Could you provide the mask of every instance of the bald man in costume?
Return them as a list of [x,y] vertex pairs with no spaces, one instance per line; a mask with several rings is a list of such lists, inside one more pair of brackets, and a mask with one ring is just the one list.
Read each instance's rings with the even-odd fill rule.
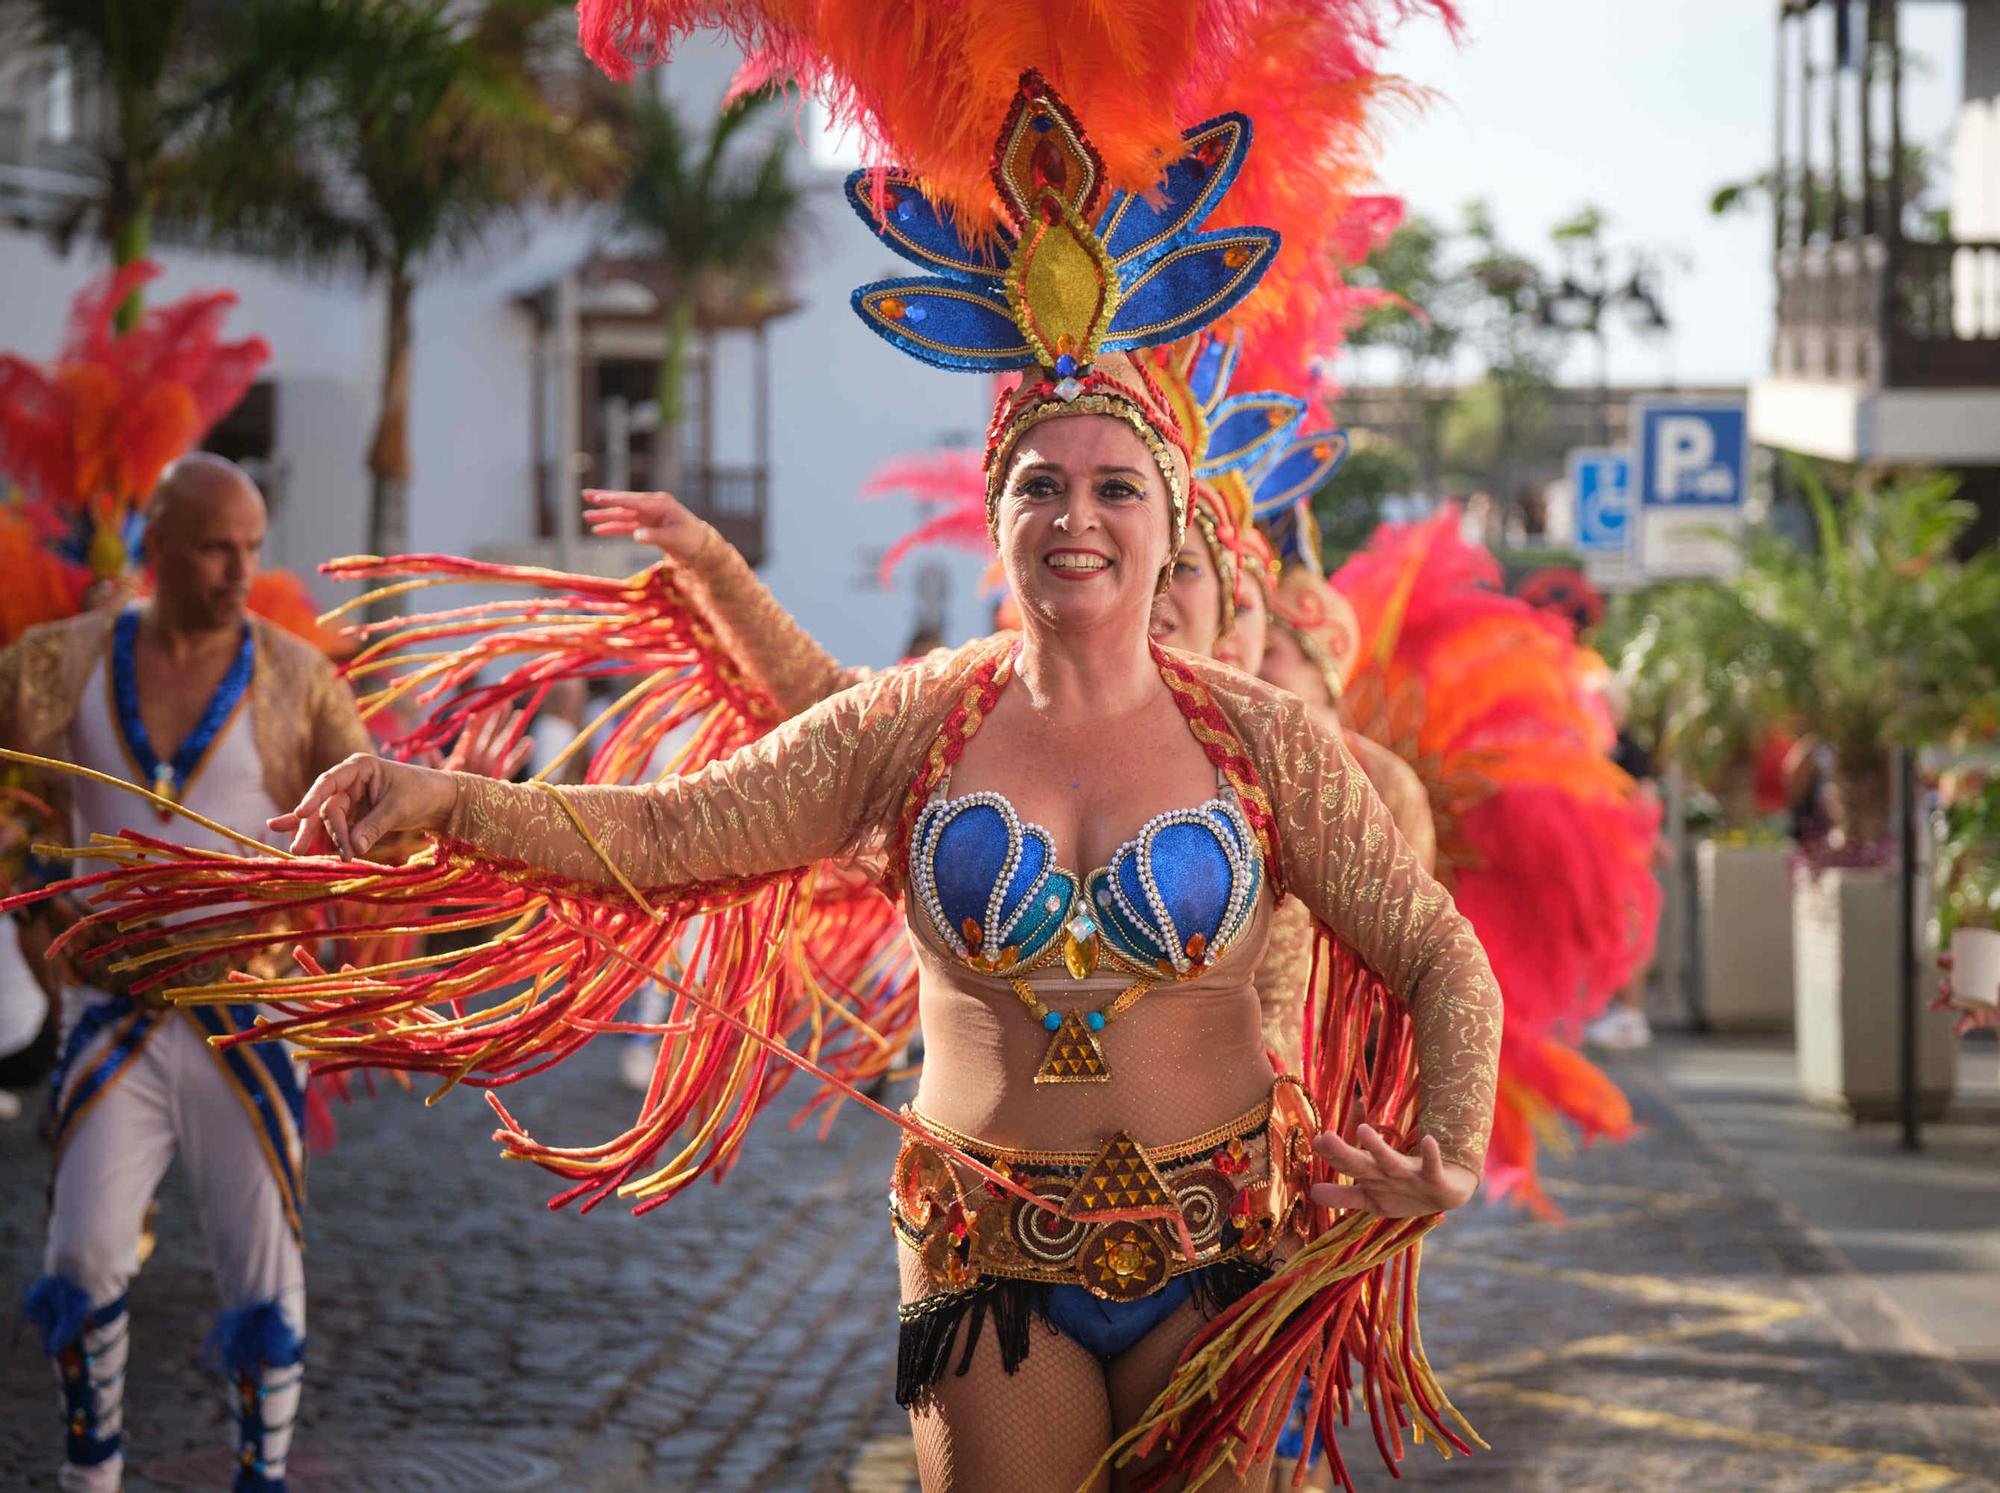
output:
[[[281,1489],[300,1391],[306,1324],[301,1252],[303,1079],[279,1044],[213,1049],[206,1039],[252,1022],[253,1006],[168,1009],[83,952],[64,1000],[64,1042],[50,1103],[54,1164],[44,1276],[28,1290],[24,1309],[58,1368],[67,1440],[58,1486],[68,1490],[117,1489],[123,1473],[122,1398],[128,1367],[126,1288],[135,1271],[144,1212],[176,1151],[190,1169],[224,1308],[208,1349],[227,1377],[237,1432],[236,1490]],[[152,599],[31,629],[0,658],[0,745],[69,761],[144,787],[248,836],[275,842],[264,821],[297,801],[318,773],[371,744],[348,690],[320,652],[245,610],[266,531],[266,506],[254,482],[234,463],[198,453],[169,468],[151,505],[144,552],[156,576]],[[188,844],[238,852],[242,849],[181,815],[168,827],[140,797],[79,778],[48,785],[66,804],[73,843],[130,826],[158,830]],[[61,926],[81,913],[71,905],[43,915]]]

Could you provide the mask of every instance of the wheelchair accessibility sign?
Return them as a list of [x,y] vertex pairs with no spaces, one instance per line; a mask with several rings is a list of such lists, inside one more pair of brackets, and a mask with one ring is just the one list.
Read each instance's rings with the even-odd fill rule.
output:
[[1640,570],[1648,576],[1718,575],[1733,572],[1738,562],[1737,539],[1742,526],[1750,472],[1746,405],[1743,400],[1636,401],[1632,421],[1637,504],[1633,551]]

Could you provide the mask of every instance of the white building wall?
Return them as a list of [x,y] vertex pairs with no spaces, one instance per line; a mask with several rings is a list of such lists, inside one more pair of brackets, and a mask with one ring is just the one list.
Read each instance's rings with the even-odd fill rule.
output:
[[[858,490],[881,462],[943,440],[980,440],[988,409],[986,379],[928,369],[867,332],[848,302],[855,286],[912,268],[877,242],[847,205],[841,190],[845,171],[814,165],[804,147],[794,152],[794,178],[807,186],[807,205],[790,264],[790,286],[802,309],[771,325],[771,515],[764,578],[778,596],[839,659],[877,665],[898,658],[916,617],[915,585],[921,561],[939,563],[953,579],[947,632],[955,640],[987,632],[991,605],[977,590],[981,558],[929,552],[906,563],[890,592],[877,587],[874,567],[881,552],[924,517],[907,499],[860,500]],[[719,105],[738,55],[720,41],[698,39],[684,46],[665,70],[665,90],[677,102],[704,115]],[[749,410],[718,411],[717,460],[729,460],[752,447]],[[718,367],[717,391],[751,389],[744,339],[723,339],[730,344]],[[814,127],[810,110],[795,117],[774,109],[769,127],[807,136]]]
[[[277,383],[277,454],[287,471],[285,502],[274,512],[268,561],[305,573],[321,558],[360,549],[366,498],[364,459],[373,415],[380,342],[379,316],[370,315],[356,284],[345,279],[300,277],[261,260],[167,248],[155,255],[165,271],[148,293],[157,302],[224,287],[236,290],[241,301],[225,325],[226,338],[263,335],[274,353],[265,375]],[[41,237],[6,228],[0,231],[0,348],[42,363],[54,357],[61,342],[70,301],[108,262],[91,248],[80,247],[67,258],[57,257]],[[332,599],[335,589],[321,587],[322,599]]]

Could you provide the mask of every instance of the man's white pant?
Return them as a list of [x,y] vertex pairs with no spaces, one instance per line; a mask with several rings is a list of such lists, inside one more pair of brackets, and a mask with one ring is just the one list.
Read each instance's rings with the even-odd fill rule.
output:
[[[268,1141],[191,1019],[176,1012],[162,1020],[116,1081],[74,1122],[56,1166],[46,1259],[47,1274],[82,1290],[91,1311],[81,1344],[89,1405],[79,1408],[72,1378],[64,1384],[73,1445],[60,1482],[64,1490],[116,1489],[122,1472],[122,1448],[94,1463],[78,1462],[74,1434],[83,1408],[100,1445],[120,1437],[126,1348],[124,1312],[96,1321],[121,1302],[136,1271],[145,1211],[177,1148],[189,1167],[224,1309],[216,1338],[239,1428],[239,1489],[281,1483],[300,1393],[306,1303],[301,1253],[266,1152]],[[59,1376],[72,1369],[58,1358]]]

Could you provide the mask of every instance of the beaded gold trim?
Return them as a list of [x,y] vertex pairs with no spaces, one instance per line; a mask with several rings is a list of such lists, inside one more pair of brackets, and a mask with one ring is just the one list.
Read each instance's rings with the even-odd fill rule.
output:
[[[900,1242],[917,1255],[930,1282],[941,1291],[960,1292],[983,1280],[1010,1279],[1079,1285],[1105,1300],[1124,1301],[1150,1295],[1176,1276],[1231,1258],[1264,1259],[1278,1233],[1298,1227],[1298,1204],[1310,1166],[1311,1106],[1295,1099],[1280,1083],[1265,1102],[1234,1120],[1169,1146],[1147,1149],[1121,1130],[1095,1151],[1041,1151],[990,1145],[927,1119],[910,1106],[904,1112],[919,1128],[907,1133],[897,1160],[888,1199],[892,1228]],[[1032,1196],[1000,1196],[989,1183],[969,1186],[946,1152],[922,1138],[925,1132],[983,1161]]]

